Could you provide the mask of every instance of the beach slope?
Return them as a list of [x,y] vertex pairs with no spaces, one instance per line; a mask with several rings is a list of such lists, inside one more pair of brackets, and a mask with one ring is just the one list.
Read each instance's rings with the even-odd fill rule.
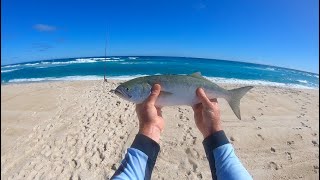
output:
[[[115,171],[138,131],[138,122],[133,104],[123,100],[108,91],[118,86],[119,82],[115,81],[104,83],[100,81],[68,81],[64,82],[51,82],[1,85],[1,179],[109,179]],[[236,118],[226,101],[218,99],[221,109],[223,127],[239,158],[254,179],[319,179],[319,90],[293,89],[276,87],[256,86],[241,101],[241,111],[242,121]],[[162,108],[166,125],[160,142],[161,150],[151,179],[211,179],[209,165],[202,144],[203,137],[195,126],[192,109],[186,106]],[[220,84],[228,90],[242,85]]]

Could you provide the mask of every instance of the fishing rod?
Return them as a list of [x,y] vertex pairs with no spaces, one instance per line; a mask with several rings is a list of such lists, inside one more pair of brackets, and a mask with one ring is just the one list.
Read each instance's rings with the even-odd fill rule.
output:
[[107,59],[106,55],[107,47],[107,27],[106,30],[106,35],[105,48],[105,58],[104,71],[104,82],[107,82],[106,73],[106,67]]

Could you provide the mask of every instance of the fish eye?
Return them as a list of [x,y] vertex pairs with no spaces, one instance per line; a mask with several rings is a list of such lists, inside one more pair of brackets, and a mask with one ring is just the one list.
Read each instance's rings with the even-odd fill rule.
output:
[[126,88],[127,91],[129,91],[129,88]]

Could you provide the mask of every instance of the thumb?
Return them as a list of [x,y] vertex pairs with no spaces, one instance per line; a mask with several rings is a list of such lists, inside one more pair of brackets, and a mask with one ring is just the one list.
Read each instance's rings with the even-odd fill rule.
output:
[[198,88],[196,91],[196,93],[197,95],[204,107],[212,107],[212,103],[211,102],[207,97],[203,89],[202,88]]
[[161,86],[159,84],[155,84],[155,86],[154,84],[151,90],[151,93],[147,99],[147,103],[149,103],[153,105],[154,105],[159,95],[161,90]]

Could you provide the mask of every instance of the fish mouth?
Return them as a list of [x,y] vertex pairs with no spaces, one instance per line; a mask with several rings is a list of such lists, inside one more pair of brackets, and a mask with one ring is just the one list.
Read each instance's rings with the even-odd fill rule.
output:
[[122,89],[117,88],[114,90],[109,91],[112,92],[114,92],[117,96],[127,99],[125,98],[129,98],[130,100],[131,96],[121,90]]

